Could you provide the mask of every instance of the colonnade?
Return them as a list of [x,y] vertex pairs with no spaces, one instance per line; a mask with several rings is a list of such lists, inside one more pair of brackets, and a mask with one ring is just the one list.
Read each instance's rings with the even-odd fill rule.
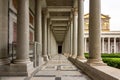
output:
[[[4,66],[9,64],[9,71],[13,70],[12,71],[15,76],[16,72],[20,71],[19,75],[20,73],[25,74],[27,75],[34,70],[33,64],[34,63],[30,61],[29,54],[29,35],[29,0],[17,0],[18,4],[17,15],[17,44],[16,55],[16,59],[12,61],[14,62],[12,64],[10,61],[8,51],[8,1],[10,0],[1,0],[0,3],[1,4],[0,11],[0,44],[0,65]],[[35,11],[35,31],[34,29],[35,36],[35,42],[39,43],[41,47],[39,48],[42,53],[40,51],[38,56],[41,56],[43,59],[43,61],[47,61],[52,57],[57,54],[57,47],[58,49],[57,43],[54,36],[53,35],[47,14],[47,10],[46,9],[42,9],[41,4],[41,0],[36,0]],[[49,37],[49,41],[48,39]]]
[[[8,32],[7,34],[8,26],[8,17],[6,17],[8,14],[8,5],[8,0],[2,0],[4,1],[0,1],[0,6],[1,4],[0,11],[0,35],[0,65],[9,64],[11,68],[17,71],[22,71],[27,73],[27,72],[32,70],[33,68],[33,63],[30,61],[29,56],[29,0],[18,0],[17,20],[17,49],[16,58],[13,62],[13,64],[10,64],[8,57],[7,50]],[[85,47],[87,40],[87,38],[84,38],[84,0],[78,0],[78,7],[76,7],[72,8],[72,12],[71,12],[69,28],[67,32],[66,36],[63,43],[63,52],[69,54],[71,58],[81,60],[85,60],[84,51],[86,51],[86,47]],[[42,52],[42,56],[44,59],[44,61],[48,61],[50,58],[56,54],[58,50],[58,46],[54,36],[51,30],[51,24],[50,24],[47,10],[45,9],[42,10],[41,5],[41,0],[36,0],[35,13],[35,41],[41,44],[42,49],[41,47],[40,49]],[[89,34],[89,58],[87,62],[87,63],[92,64],[103,64],[101,56],[101,45],[102,47],[102,52],[104,52],[104,44],[105,38],[102,38],[102,45],[101,42],[101,25],[100,27],[101,19],[100,21],[101,17],[101,0],[90,0],[90,7]],[[116,38],[114,38],[114,50],[116,53]],[[108,38],[108,44],[110,44],[110,38]],[[110,45],[108,45],[108,50],[110,50]],[[3,50],[3,46],[5,47]],[[3,9],[4,7],[4,11]]]
[[[109,53],[107,54],[114,53],[119,53],[119,44],[120,46],[119,42],[120,42],[118,37],[101,37],[101,53]],[[89,43],[89,38],[88,37],[84,37],[84,46],[85,44],[84,48],[85,48],[84,52],[87,53],[89,52],[89,45],[88,47]]]
[[[90,18],[89,23],[90,23],[89,26],[89,58],[87,62],[88,63],[93,64],[100,63],[98,64],[103,64],[101,56],[101,28],[100,24],[101,22],[100,18],[101,10],[101,0],[95,0],[97,1],[91,0],[90,1],[90,16],[89,20]],[[70,34],[72,38],[69,37],[69,38],[72,42],[70,43],[72,46],[73,47],[67,50],[73,51],[70,53],[70,57],[74,58],[75,59],[77,58],[79,60],[85,60],[84,51],[85,50],[87,49],[83,46],[85,46],[87,41],[86,42],[86,37],[84,40],[84,0],[78,0],[78,8],[74,8],[73,11],[73,20],[72,18],[73,26],[72,24],[70,28],[73,27],[73,30],[71,34]],[[68,42],[65,44],[69,44]]]

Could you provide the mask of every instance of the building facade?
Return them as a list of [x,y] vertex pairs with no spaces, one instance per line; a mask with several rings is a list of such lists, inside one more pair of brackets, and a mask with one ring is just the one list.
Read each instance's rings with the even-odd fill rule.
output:
[[[107,15],[101,14],[101,52],[104,53],[109,53],[107,54],[114,53],[120,53],[120,37],[119,34],[120,36],[120,31],[111,31],[110,28],[110,17]],[[85,14],[84,17],[85,23],[84,21],[85,29],[85,39],[84,37],[85,43],[84,42],[85,46],[85,53],[88,53],[89,51],[89,37],[88,39],[89,35],[88,37],[89,33],[88,35],[89,31],[89,14]]]

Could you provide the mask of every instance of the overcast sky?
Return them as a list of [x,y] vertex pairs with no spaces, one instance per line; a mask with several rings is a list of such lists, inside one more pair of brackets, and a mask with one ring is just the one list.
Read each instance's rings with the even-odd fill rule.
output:
[[[111,31],[115,30],[119,31],[118,30],[120,31],[120,9],[119,11],[120,7],[120,0],[101,0],[101,12],[102,14],[109,15],[111,17],[110,22],[110,29]],[[89,0],[85,0],[84,7],[85,5],[84,9],[85,7],[84,12],[85,14],[89,12]]]

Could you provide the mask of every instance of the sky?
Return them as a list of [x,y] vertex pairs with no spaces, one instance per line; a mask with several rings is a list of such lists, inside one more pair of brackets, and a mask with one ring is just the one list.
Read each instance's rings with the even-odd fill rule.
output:
[[[109,15],[111,19],[110,20],[110,30],[113,31],[120,31],[120,9],[119,11],[120,7],[120,0],[101,0],[101,13],[107,15]],[[89,13],[89,0],[85,0],[84,5],[84,11],[85,15],[87,13]]]

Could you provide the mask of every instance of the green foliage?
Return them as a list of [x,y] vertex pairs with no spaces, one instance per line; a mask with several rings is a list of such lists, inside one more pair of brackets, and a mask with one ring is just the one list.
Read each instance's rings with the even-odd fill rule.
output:
[[[115,53],[109,54],[105,53],[107,54],[103,54],[101,55],[104,62],[108,64],[107,65],[118,68],[120,69],[120,53],[116,53],[115,55]],[[88,58],[89,58],[89,54],[87,53],[85,53],[85,57]]]
[[120,53],[115,53],[117,54],[112,53],[110,54],[102,54],[102,58],[120,58]]
[[87,59],[88,59],[89,55],[90,54],[86,53],[84,54]]
[[107,65],[118,68],[120,69],[120,58],[103,58],[103,60],[106,64],[107,62]]

